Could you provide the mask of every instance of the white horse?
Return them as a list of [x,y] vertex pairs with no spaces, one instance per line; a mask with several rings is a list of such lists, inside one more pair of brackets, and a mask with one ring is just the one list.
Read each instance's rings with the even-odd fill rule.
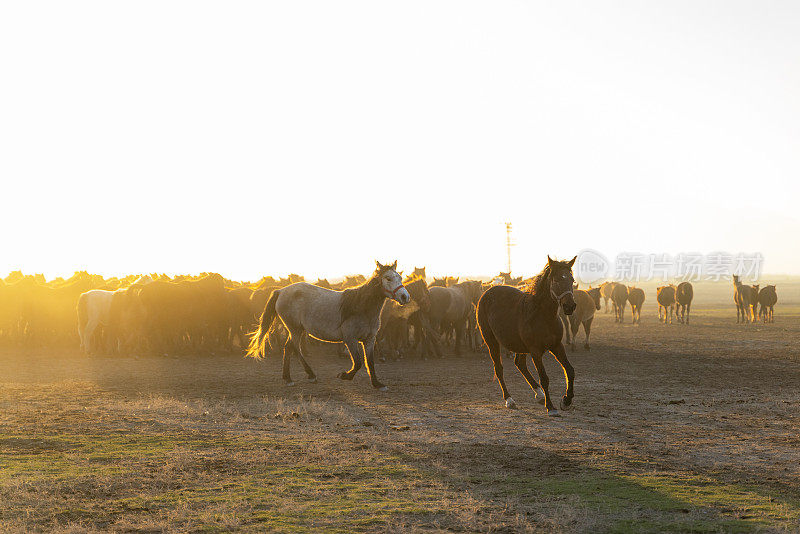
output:
[[99,326],[108,326],[109,322],[112,299],[115,291],[103,290],[90,290],[80,295],[78,301],[77,307],[78,321],[78,330],[80,341],[80,348],[88,354],[92,353],[94,349],[94,338],[96,331]]
[[287,385],[293,385],[290,374],[290,350],[296,353],[310,381],[315,382],[316,376],[304,358],[301,342],[304,333],[325,342],[344,342],[351,356],[352,368],[339,374],[339,378],[351,381],[364,362],[373,387],[382,391],[387,389],[376,377],[373,359],[374,346],[380,323],[380,311],[386,298],[391,298],[403,306],[412,299],[402,283],[401,273],[396,272],[397,261],[390,266],[385,266],[376,261],[377,269],[371,278],[360,286],[342,291],[331,290],[303,282],[295,283],[280,289],[273,291],[262,313],[259,326],[252,336],[247,356],[263,358],[267,333],[276,315],[290,332],[284,348],[283,363],[283,378]]

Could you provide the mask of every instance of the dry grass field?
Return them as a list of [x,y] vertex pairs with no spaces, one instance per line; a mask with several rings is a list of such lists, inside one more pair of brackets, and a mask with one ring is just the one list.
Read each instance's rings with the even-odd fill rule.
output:
[[[549,419],[509,360],[506,369],[507,384],[521,409],[505,409],[486,354],[378,363],[378,373],[390,388],[385,394],[371,389],[364,371],[350,384],[334,378],[348,364],[327,347],[315,347],[310,360],[321,380],[286,388],[280,379],[280,360],[253,361],[234,356],[89,358],[76,352],[3,350],[0,365],[0,531],[297,531],[638,532],[799,531],[800,523],[800,303],[794,286],[782,292],[774,324],[737,326],[727,287],[698,288],[692,325],[659,325],[652,290],[648,292],[641,326],[617,325],[602,310],[595,322],[593,350],[569,352],[576,371],[575,408]],[[552,391],[561,394],[564,383],[552,358],[547,358]],[[303,373],[295,364],[295,379]]]

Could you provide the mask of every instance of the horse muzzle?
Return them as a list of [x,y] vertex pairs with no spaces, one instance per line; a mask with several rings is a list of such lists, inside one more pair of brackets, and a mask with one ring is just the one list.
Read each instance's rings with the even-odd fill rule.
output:
[[400,305],[404,305],[411,301],[411,297],[406,288],[402,284],[390,292],[386,290],[386,296],[394,300],[400,304]]
[[574,312],[577,306],[572,293],[568,293],[560,299],[560,303],[565,314],[570,316]]
[[408,292],[404,287],[402,290],[398,292],[396,298],[397,298],[397,302],[401,304],[402,305],[408,304],[411,300],[410,294]]

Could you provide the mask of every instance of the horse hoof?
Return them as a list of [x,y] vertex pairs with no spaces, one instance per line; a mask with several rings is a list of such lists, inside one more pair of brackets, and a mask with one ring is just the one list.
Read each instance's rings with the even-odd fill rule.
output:
[[339,379],[344,380],[348,380],[349,378],[346,373],[347,372],[340,372],[337,376]]
[[570,404],[566,404],[563,398],[562,398],[560,402],[560,409],[563,411],[567,411],[571,409],[572,408],[572,404],[570,401]]
[[514,409],[518,408],[513,398],[510,397],[506,399],[505,404],[506,408],[510,409]]
[[309,377],[308,379],[309,383],[316,383],[318,382],[317,377]]
[[560,413],[555,409],[551,409],[553,410],[548,410],[548,416],[553,417],[560,417]]
[[289,381],[285,382],[285,384],[287,387],[291,387],[295,386],[295,382],[292,381]]
[[379,387],[378,386],[378,391],[385,392],[389,391],[388,390],[388,387],[384,385]]
[[589,351],[590,350],[590,346],[587,344],[584,345],[585,350]]

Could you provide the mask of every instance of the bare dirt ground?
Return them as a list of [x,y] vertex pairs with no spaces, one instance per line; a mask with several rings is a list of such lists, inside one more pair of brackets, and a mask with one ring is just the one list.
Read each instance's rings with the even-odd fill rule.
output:
[[[696,306],[692,325],[659,325],[652,302],[647,304],[641,326],[615,325],[610,315],[598,313],[592,350],[569,353],[576,370],[575,407],[560,418],[549,418],[509,359],[505,377],[520,410],[505,409],[486,354],[378,363],[379,377],[391,387],[385,394],[371,389],[364,371],[350,384],[334,378],[347,364],[328,348],[316,348],[310,360],[321,380],[317,384],[304,383],[299,365],[292,366],[298,386],[287,389],[280,379],[280,360],[252,361],[238,356],[109,358],[59,352],[6,350],[0,359],[0,530],[131,531],[259,530],[540,532],[709,531],[800,531],[800,306],[784,306],[771,325],[736,326],[731,307]],[[556,362],[546,357],[553,394],[563,394],[564,381]]]

